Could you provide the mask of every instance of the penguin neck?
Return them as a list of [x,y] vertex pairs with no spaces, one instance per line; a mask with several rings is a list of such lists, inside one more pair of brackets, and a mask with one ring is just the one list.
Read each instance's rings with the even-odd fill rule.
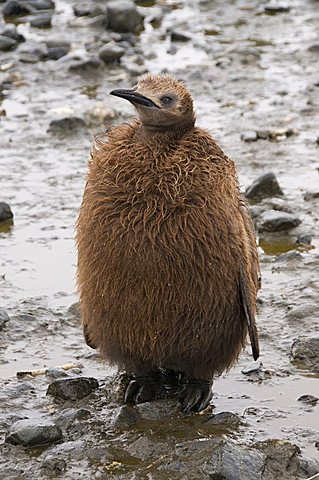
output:
[[181,138],[185,134],[194,128],[195,122],[196,120],[194,115],[194,117],[187,119],[183,122],[181,122],[175,125],[152,125],[148,124],[140,123],[140,132],[144,137],[149,138],[149,137],[154,138],[177,139]]

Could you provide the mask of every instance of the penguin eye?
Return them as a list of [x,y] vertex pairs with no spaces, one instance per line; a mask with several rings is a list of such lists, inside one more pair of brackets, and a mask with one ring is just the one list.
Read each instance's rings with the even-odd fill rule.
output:
[[172,96],[166,95],[160,98],[160,100],[161,104],[166,107],[171,105],[172,104],[174,99],[173,98]]

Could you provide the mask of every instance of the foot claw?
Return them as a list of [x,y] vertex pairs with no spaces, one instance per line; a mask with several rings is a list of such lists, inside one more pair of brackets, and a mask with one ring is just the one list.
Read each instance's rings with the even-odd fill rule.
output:
[[137,404],[155,400],[157,397],[162,385],[161,384],[159,376],[155,374],[147,376],[138,376],[130,382],[126,390],[124,398],[124,403],[129,404]]
[[205,409],[208,405],[212,397],[211,384],[209,381],[199,380],[189,380],[188,384],[186,385],[181,394],[179,400],[181,404],[181,408],[184,413],[191,412],[189,411],[199,412]]

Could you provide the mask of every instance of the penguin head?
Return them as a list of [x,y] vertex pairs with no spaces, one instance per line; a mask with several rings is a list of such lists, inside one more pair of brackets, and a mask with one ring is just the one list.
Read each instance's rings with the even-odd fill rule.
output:
[[129,100],[133,104],[137,111],[142,124],[146,129],[162,131],[173,129],[179,129],[192,128],[195,122],[195,116],[192,98],[189,92],[182,82],[167,74],[159,75],[147,75],[140,78],[136,86],[129,90],[124,90],[120,89],[111,91],[110,94]]

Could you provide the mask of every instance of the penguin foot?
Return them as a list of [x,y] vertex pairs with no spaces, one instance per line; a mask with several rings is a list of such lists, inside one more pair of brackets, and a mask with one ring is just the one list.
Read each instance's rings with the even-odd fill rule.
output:
[[178,401],[181,403],[181,410],[185,413],[192,411],[199,412],[205,409],[209,404],[212,397],[212,383],[209,381],[193,379],[190,379],[187,384],[182,391]]
[[126,389],[124,397],[124,404],[137,404],[151,401],[156,399],[162,388],[162,383],[160,374],[157,372],[146,375],[137,376],[133,379],[130,382]]

